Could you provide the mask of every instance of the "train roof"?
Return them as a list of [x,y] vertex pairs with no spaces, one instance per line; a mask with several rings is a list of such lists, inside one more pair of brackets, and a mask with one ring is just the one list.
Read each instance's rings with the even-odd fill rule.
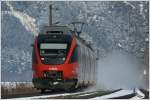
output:
[[58,33],[56,34],[60,33],[65,34],[70,30],[67,26],[46,26],[42,27],[42,28],[40,33],[45,34],[49,34],[50,33],[51,34],[56,33],[54,34]]

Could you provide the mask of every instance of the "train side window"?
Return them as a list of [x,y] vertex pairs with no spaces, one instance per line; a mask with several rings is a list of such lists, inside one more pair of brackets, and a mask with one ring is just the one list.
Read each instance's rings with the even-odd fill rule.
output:
[[33,46],[32,55],[32,60],[33,64],[37,64],[37,60],[34,47]]
[[73,49],[73,51],[71,57],[69,61],[69,63],[77,62],[78,61],[78,57],[77,46]]

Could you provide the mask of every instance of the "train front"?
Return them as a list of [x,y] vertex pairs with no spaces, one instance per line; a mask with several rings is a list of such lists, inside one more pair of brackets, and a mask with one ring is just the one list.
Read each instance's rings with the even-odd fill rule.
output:
[[42,93],[43,92],[47,89],[52,89],[50,90],[57,89],[69,89],[76,86],[77,80],[77,76],[76,69],[78,65],[77,58],[76,43],[75,39],[72,35],[66,34],[39,34],[35,39],[34,46],[33,44],[32,60],[33,78],[32,82],[33,82],[35,88],[40,89]]

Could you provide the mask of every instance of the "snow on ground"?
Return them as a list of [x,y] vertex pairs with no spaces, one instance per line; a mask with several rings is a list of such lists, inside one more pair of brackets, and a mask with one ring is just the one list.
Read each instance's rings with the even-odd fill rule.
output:
[[79,95],[77,96],[86,96],[91,95],[99,92],[92,92],[94,93],[90,93]]
[[13,100],[27,100],[34,99],[38,99],[43,98],[41,99],[50,97],[63,96],[70,95],[70,93],[63,93],[65,94],[61,94],[49,95],[37,96],[27,97],[15,98],[10,99]]
[[145,97],[145,94],[140,91],[139,89],[135,89],[135,91],[138,97],[143,98]]
[[132,94],[135,93],[136,93],[136,96],[132,97],[131,100],[140,100],[146,96],[138,89],[134,89],[136,90],[121,90],[114,93],[102,96],[93,98],[91,99],[97,100],[102,99],[106,99],[119,97]]
[[[131,100],[140,100],[146,96],[138,89],[134,89],[136,90],[121,90],[110,94],[98,97],[91,98],[92,100],[95,99],[93,100],[106,99],[113,98],[129,95],[135,93],[136,93],[136,96],[132,97]],[[15,99],[21,100],[36,99],[44,99],[52,97],[63,96],[76,95],[80,97],[81,96],[87,96],[97,93],[97,91],[95,91],[91,92],[93,91],[89,92],[85,91],[83,92],[69,93],[62,93],[50,95],[35,96],[29,97],[25,97],[17,98],[13,98],[10,100],[14,99],[17,100]]]
[[22,100],[35,99],[43,99],[51,97],[63,96],[74,95],[78,95],[84,93],[86,93],[83,95],[90,95],[94,93],[95,93],[97,92],[90,93],[86,91],[87,92],[83,91],[85,92],[81,92],[71,93],[63,93],[51,95],[45,95],[39,96],[27,97],[15,98],[11,99],[11,100],[15,99],[13,100],[19,99],[17,100]]
[[132,90],[121,90],[119,91],[118,91],[114,93],[106,95],[100,97],[92,98],[97,100],[98,99],[105,99],[118,97],[131,94],[135,92]]
[[131,100],[141,100],[141,98],[137,96],[135,96],[130,99]]
[[46,95],[38,96],[28,97],[16,98],[10,99],[13,100],[18,100],[16,99],[20,100],[24,100],[35,99],[43,99],[51,97],[64,96],[70,95],[74,95],[83,93],[87,93],[85,92],[79,92],[75,93],[63,93],[51,95]]

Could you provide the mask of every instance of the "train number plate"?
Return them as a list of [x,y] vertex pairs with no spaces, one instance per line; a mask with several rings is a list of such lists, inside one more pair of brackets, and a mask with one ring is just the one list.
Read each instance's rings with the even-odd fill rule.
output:
[[49,70],[58,70],[57,67],[51,67],[53,68],[49,68]]

